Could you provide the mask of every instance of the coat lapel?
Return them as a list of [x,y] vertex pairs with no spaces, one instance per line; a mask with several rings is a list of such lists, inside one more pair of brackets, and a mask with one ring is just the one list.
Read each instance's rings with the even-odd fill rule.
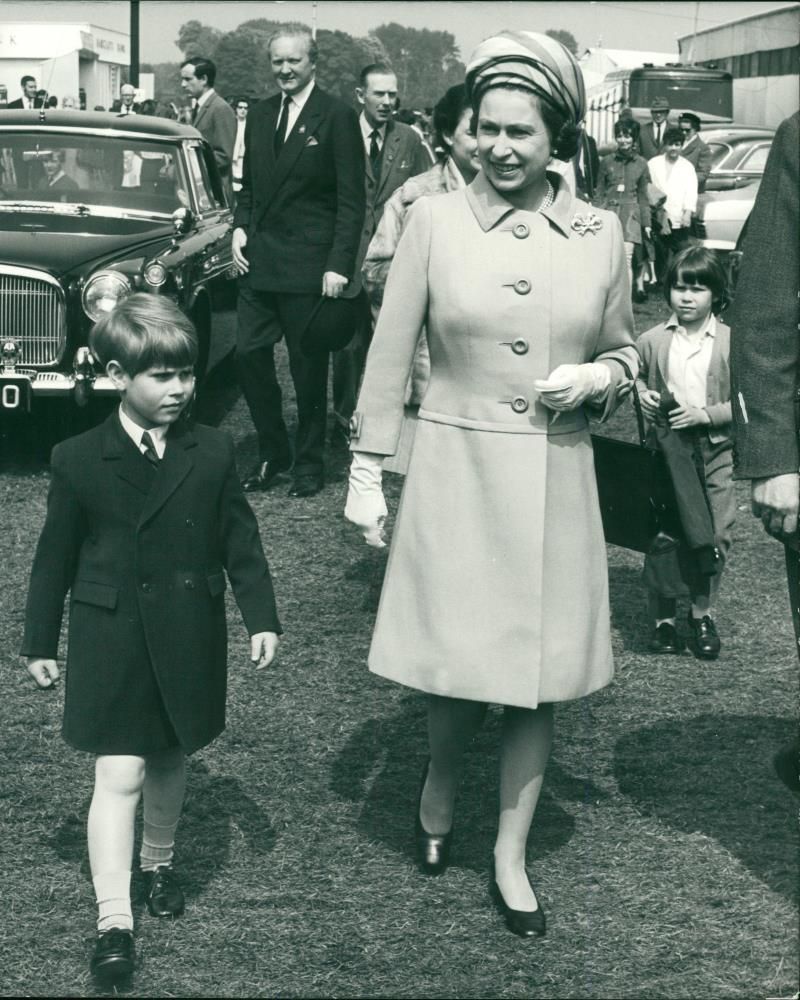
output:
[[153,486],[153,472],[121,425],[116,409],[105,422],[102,446],[102,458],[110,462],[114,473],[145,496]]
[[[323,117],[323,110],[320,106],[319,92],[316,86],[311,93],[286,141],[280,151],[272,169],[264,196],[264,205],[268,205],[291,172],[302,150],[314,133]],[[269,138],[271,144],[272,138],[271,134]]]
[[210,106],[215,99],[216,94],[212,94],[198,109],[196,117],[192,127],[199,129],[202,122],[203,121]]
[[[400,133],[393,126],[391,120],[387,125],[384,143],[380,159],[380,174],[376,188],[376,198],[380,195],[387,182],[396,160],[401,139]],[[366,160],[369,164],[369,156]]]
[[658,342],[656,360],[657,369],[659,373],[662,385],[662,391],[667,388],[669,348],[671,341],[671,331],[665,328]]
[[157,513],[187,476],[195,464],[190,450],[196,446],[196,439],[188,426],[182,424],[172,428],[166,439],[166,448],[155,478],[151,483],[151,488],[142,510],[138,526],[139,529]]

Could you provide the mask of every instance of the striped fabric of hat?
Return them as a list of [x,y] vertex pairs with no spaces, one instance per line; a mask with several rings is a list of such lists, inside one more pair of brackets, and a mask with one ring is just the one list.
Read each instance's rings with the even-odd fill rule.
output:
[[585,111],[585,91],[582,73],[574,56],[558,41],[544,34],[525,31],[504,31],[481,42],[473,53],[467,66],[466,85],[471,98],[479,97],[487,87],[510,83],[525,87],[562,109],[576,124],[582,121]]

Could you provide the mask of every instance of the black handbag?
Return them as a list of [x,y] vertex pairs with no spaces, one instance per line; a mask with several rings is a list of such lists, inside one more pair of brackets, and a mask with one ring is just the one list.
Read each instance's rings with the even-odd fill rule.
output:
[[595,470],[604,534],[607,542],[643,553],[647,552],[657,533],[664,532],[676,538],[683,537],[672,482],[662,451],[647,444],[641,403],[635,381],[628,366],[615,358],[633,382],[632,392],[637,424],[639,443],[633,443],[592,434]]

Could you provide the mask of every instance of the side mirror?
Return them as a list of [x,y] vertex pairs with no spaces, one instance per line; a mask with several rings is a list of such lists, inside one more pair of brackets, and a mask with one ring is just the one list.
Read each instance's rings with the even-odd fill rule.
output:
[[175,236],[183,235],[191,231],[195,224],[195,217],[190,208],[184,207],[180,207],[172,213],[173,229]]

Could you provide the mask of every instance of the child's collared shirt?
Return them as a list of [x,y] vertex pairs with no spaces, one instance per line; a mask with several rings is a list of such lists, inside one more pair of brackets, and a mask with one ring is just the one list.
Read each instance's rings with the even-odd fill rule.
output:
[[[120,405],[119,412],[119,418],[123,429],[140,451],[144,454],[147,448],[142,445],[142,436],[146,431],[129,418]],[[159,459],[163,458],[166,446],[166,438],[170,425],[163,425],[147,430]]]
[[690,334],[680,325],[674,312],[665,325],[665,329],[672,331],[668,359],[667,386],[672,394],[681,405],[704,409],[707,404],[707,380],[714,342],[717,333],[715,316],[710,314],[702,329],[696,333]]

